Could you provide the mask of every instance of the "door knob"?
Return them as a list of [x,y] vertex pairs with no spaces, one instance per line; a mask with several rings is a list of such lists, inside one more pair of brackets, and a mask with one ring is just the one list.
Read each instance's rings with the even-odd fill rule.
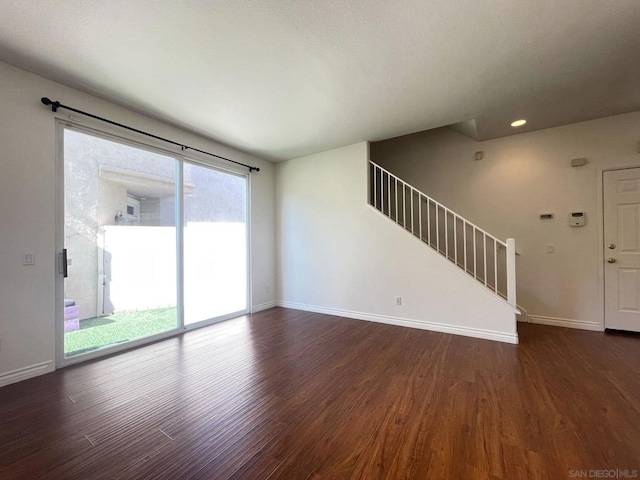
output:
[[609,245],[608,243],[608,248],[611,249],[615,249],[616,247],[616,245],[612,243],[610,243]]
[[609,263],[616,263],[617,260],[614,258],[608,258],[607,261]]

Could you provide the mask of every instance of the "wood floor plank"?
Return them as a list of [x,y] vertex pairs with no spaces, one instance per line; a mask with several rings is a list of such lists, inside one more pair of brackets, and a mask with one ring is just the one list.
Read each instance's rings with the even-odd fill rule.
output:
[[194,331],[141,348],[72,367],[0,389],[0,479],[163,479],[268,480],[405,479],[552,480],[569,478],[570,470],[609,469],[640,470],[640,338],[525,324],[519,324],[519,346],[286,309],[275,308]]

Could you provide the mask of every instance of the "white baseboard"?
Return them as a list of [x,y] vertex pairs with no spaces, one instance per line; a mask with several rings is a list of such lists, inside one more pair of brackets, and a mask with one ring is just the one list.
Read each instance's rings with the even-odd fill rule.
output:
[[409,319],[338,309],[316,306],[284,301],[277,301],[277,306],[287,308],[331,315],[355,319],[420,329],[432,331],[466,336],[514,344],[518,344],[518,335],[495,331],[424,321],[420,321]]
[[529,321],[531,323],[554,326],[586,330],[595,331],[602,331],[604,330],[603,326],[596,322],[585,321],[572,319],[568,319],[534,315],[528,315]]
[[8,372],[0,374],[0,387],[21,381],[47,373],[54,371],[52,361],[48,361]]
[[272,301],[268,302],[252,306],[251,311],[251,313],[255,313],[272,308],[277,306],[277,302],[275,301]]

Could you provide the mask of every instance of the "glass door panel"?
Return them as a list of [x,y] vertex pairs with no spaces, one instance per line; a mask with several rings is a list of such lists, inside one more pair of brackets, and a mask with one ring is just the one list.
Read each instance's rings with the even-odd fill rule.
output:
[[64,357],[68,358],[156,335],[177,328],[176,247],[176,159],[70,129],[64,130],[64,246],[67,252],[67,277],[64,281]]
[[185,326],[246,311],[247,305],[247,178],[194,164],[184,163],[184,316]]

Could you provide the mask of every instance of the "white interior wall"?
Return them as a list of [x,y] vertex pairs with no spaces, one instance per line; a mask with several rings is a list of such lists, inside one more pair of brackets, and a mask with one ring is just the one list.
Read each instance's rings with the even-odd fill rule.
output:
[[[604,328],[600,215],[602,207],[599,195],[602,169],[639,165],[640,112],[622,115],[481,142],[473,140],[449,129],[428,131],[371,144],[371,158],[409,183],[500,238],[515,237],[520,255],[517,259],[518,304],[526,309],[532,321],[583,328],[598,329]],[[586,211],[586,227],[569,227],[568,216],[571,211]],[[570,167],[570,159],[585,157],[589,162],[583,167]],[[555,216],[553,220],[540,222],[539,213],[552,212]],[[475,161],[475,151],[484,151],[484,160]],[[547,244],[555,245],[555,254],[547,253]]]
[[[367,204],[368,143],[362,143],[276,164],[276,206],[279,303],[284,306],[357,318],[512,342],[517,342],[515,315],[512,308],[450,262]],[[395,296],[402,296],[402,306],[395,306]]]
[[[261,171],[251,175],[251,237],[252,305],[257,309],[272,305],[275,299],[274,220],[274,168],[273,164],[105,101],[0,62],[0,169],[0,382],[18,380],[23,377],[52,370],[54,365],[55,333],[55,235],[56,229],[55,176],[55,117],[69,119],[68,113],[61,109],[56,116],[39,101],[41,97],[46,96],[72,106],[205,150],[260,167]],[[24,252],[34,253],[35,266],[22,266]],[[94,127],[101,124],[83,121]],[[110,132],[119,133],[114,127]]]

